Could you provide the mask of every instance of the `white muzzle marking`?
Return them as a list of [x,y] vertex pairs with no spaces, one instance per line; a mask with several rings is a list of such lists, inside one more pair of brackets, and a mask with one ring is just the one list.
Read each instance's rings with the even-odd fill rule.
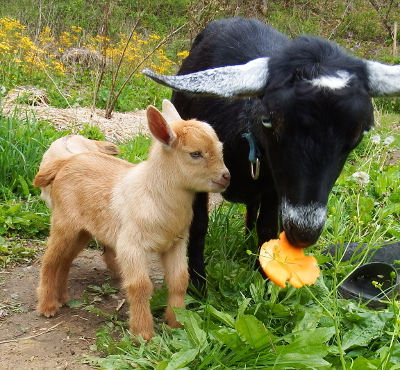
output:
[[326,206],[316,202],[312,202],[307,205],[299,205],[295,206],[290,203],[290,201],[284,198],[281,205],[282,217],[283,225],[295,225],[297,228],[305,230],[316,230],[321,229],[324,225],[326,218],[327,211],[326,210]]

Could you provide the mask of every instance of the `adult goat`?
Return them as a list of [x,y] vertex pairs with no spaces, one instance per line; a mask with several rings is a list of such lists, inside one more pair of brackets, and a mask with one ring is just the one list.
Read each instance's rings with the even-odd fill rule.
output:
[[[183,118],[195,117],[211,124],[224,144],[224,160],[231,174],[231,185],[223,194],[228,201],[245,203],[247,207],[247,226],[251,228],[256,225],[259,244],[277,236],[279,219],[288,239],[293,245],[303,248],[315,244],[324,227],[328,195],[341,171],[350,151],[356,147],[373,124],[373,109],[371,97],[400,94],[400,66],[391,66],[350,56],[336,44],[317,37],[301,36],[293,40],[257,20],[237,18],[212,21],[196,38],[189,55],[184,61],[177,76],[161,76],[147,70],[143,72],[158,82],[174,89],[172,101]],[[208,220],[205,194],[199,194],[194,205],[194,216],[190,232],[189,255],[192,281],[199,287],[204,283],[199,276],[204,276],[203,249]],[[249,159],[252,167],[252,178],[249,167]]]

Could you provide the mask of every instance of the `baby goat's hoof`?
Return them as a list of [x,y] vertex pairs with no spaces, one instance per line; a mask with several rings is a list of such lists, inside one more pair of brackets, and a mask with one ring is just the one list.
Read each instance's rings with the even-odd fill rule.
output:
[[178,328],[182,327],[182,325],[176,318],[175,314],[170,307],[167,307],[167,309],[165,313],[165,319],[170,327],[173,328]]
[[142,337],[143,339],[144,340],[148,342],[155,336],[155,334],[154,332],[144,331],[143,332],[137,333],[134,334],[133,342],[137,345],[140,345],[140,340],[139,342],[138,337]]
[[145,331],[147,332],[143,332],[139,334],[145,341],[150,341],[153,337],[156,334],[153,332],[149,332]]
[[54,317],[57,312],[59,307],[61,307],[61,304],[57,303],[55,304],[50,304],[52,305],[46,304],[39,304],[37,309],[38,309],[39,312],[46,317]]

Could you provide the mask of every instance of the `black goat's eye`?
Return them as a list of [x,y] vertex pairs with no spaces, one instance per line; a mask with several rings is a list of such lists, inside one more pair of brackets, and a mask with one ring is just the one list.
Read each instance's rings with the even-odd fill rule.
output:
[[197,151],[198,152],[191,152],[190,155],[192,158],[197,159],[202,157],[202,156],[201,152]]
[[264,114],[261,118],[261,121],[264,127],[268,128],[272,128],[271,118],[268,116],[264,116]]

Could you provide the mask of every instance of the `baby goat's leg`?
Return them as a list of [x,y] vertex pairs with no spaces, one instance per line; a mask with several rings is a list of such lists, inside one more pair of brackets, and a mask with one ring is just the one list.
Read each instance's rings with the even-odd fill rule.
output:
[[54,316],[59,307],[60,307],[68,301],[68,276],[70,267],[72,262],[82,249],[87,245],[91,238],[91,236],[85,232],[74,232],[65,228],[61,229],[57,229],[53,226],[47,244],[47,248],[42,261],[42,265],[40,273],[40,281],[38,289],[38,310],[47,317]]
[[165,281],[168,288],[168,304],[165,315],[167,323],[173,328],[180,327],[181,325],[177,320],[171,307],[185,307],[185,295],[187,290],[189,278],[186,251],[186,241],[183,239],[171,246],[169,250],[163,253],[161,257],[165,272]]
[[104,246],[103,256],[103,260],[104,260],[106,264],[108,269],[111,271],[112,275],[116,278],[120,277],[120,273],[118,264],[116,258],[116,254],[114,249],[108,246]]
[[150,309],[150,299],[153,292],[153,285],[149,277],[146,251],[142,248],[143,244],[135,246],[130,245],[117,248],[117,259],[123,281],[123,286],[127,292],[130,302],[130,330],[133,335],[141,335],[145,340],[149,340],[154,336],[153,319]]

